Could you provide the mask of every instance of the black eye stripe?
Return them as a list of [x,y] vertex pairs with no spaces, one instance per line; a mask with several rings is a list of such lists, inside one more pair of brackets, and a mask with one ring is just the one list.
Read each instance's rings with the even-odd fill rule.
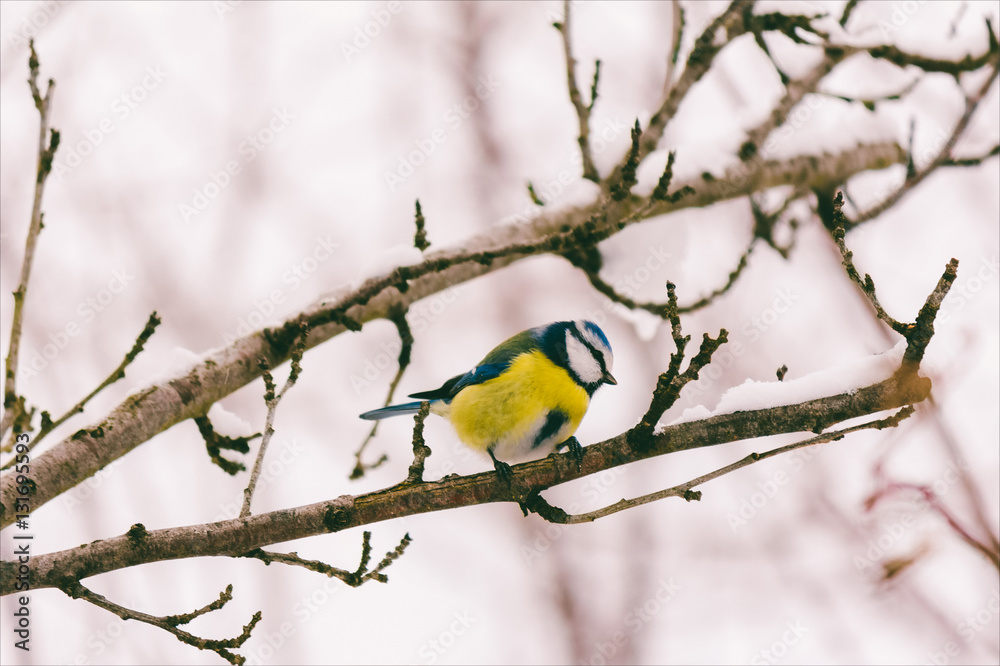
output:
[[599,364],[602,373],[606,373],[607,371],[604,358],[604,354],[599,351],[589,342],[583,337],[576,325],[571,325],[569,329],[574,337],[586,347],[591,353],[591,354]]

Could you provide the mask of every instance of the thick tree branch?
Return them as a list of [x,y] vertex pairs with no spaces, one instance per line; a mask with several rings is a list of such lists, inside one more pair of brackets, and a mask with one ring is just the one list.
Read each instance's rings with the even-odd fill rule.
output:
[[[60,587],[70,581],[149,562],[205,556],[240,556],[267,545],[343,530],[405,516],[488,503],[526,501],[530,494],[611,468],[670,453],[770,435],[797,432],[820,431],[842,421],[920,402],[929,395],[930,381],[914,374],[898,372],[888,379],[860,389],[792,405],[718,415],[704,420],[673,425],[656,432],[645,450],[634,450],[628,443],[626,433],[584,448],[580,463],[567,453],[511,467],[518,482],[511,487],[500,481],[494,471],[469,476],[444,478],[438,481],[407,484],[359,496],[343,496],[324,502],[214,523],[149,531],[141,548],[137,548],[126,535],[100,540],[72,549],[32,557],[31,588]],[[0,596],[14,592],[17,563],[0,561]]]
[[[205,356],[191,368],[176,377],[153,384],[132,395],[96,425],[78,431],[32,461],[32,476],[37,486],[32,505],[37,508],[87,478],[153,436],[182,421],[205,414],[213,403],[260,376],[257,360],[263,358],[274,368],[289,358],[294,334],[290,328],[301,314],[296,312],[281,326],[257,331]],[[468,240],[461,247],[429,253],[425,262],[407,269],[426,271],[410,280],[394,272],[369,280],[355,290],[345,290],[333,298],[310,306],[301,315],[316,322],[305,344],[309,349],[353,327],[388,316],[391,307],[407,308],[416,301],[460,283],[503,268],[523,258],[548,252],[539,244],[550,235],[585,225],[601,207],[600,200],[586,206],[548,211],[527,223],[503,225]],[[861,146],[841,153],[765,162],[750,179],[741,176],[701,179],[680,185],[693,188],[696,192],[677,201],[657,201],[643,213],[642,220],[689,207],[705,206],[763,189],[791,183],[811,188],[831,187],[862,171],[882,168],[905,160],[905,152],[895,143]],[[14,521],[13,504],[17,495],[14,479],[6,474],[0,480],[0,528]],[[519,242],[524,252],[491,258],[489,253]],[[640,205],[628,200],[621,203],[621,217]]]
[[600,509],[582,514],[571,515],[550,504],[539,495],[535,495],[525,503],[527,509],[538,514],[547,521],[560,524],[578,524],[592,522],[597,519],[669,497],[679,497],[689,501],[697,501],[701,499],[701,492],[692,490],[698,486],[732,472],[773,456],[809,446],[843,439],[845,435],[865,429],[882,429],[896,426],[915,411],[908,405],[892,416],[831,432],[761,453],[753,453],[729,465],[676,486],[628,500],[624,499]]
[[[933,333],[933,321],[956,275],[957,262],[952,260],[905,335],[907,345],[902,364],[889,378],[869,386],[796,404],[730,413],[652,431],[651,426],[687,380],[696,377],[722,339],[706,339],[684,373],[679,372],[686,338],[682,336],[676,311],[669,313],[677,351],[655,391],[647,414],[635,429],[584,449],[581,456],[555,455],[513,467],[516,483],[504,482],[492,472],[457,478],[450,476],[435,482],[417,481],[423,474],[410,474],[405,484],[360,496],[342,496],[331,501],[214,523],[146,532],[143,528],[140,540],[132,533],[33,558],[30,566],[31,588],[61,587],[94,575],[144,563],[201,556],[241,556],[267,545],[355,527],[404,516],[493,502],[516,502],[523,506],[544,489],[611,468],[678,451],[777,434],[808,431],[819,433],[845,420],[918,403],[930,396],[930,380],[918,375],[919,362]],[[0,595],[16,591],[18,562],[4,561],[0,563]],[[415,457],[422,455],[418,422],[414,437]]]

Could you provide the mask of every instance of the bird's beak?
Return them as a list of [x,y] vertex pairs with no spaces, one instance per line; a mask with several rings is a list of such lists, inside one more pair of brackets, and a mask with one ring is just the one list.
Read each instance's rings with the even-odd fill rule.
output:
[[608,384],[617,385],[618,383],[617,381],[609,372],[605,371],[602,378],[602,382]]

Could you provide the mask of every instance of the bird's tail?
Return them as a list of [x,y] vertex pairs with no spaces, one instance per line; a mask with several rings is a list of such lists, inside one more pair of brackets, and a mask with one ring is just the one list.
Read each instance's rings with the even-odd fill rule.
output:
[[373,410],[360,414],[360,419],[371,420],[379,420],[393,416],[415,414],[420,410],[421,401],[412,402],[389,406]]

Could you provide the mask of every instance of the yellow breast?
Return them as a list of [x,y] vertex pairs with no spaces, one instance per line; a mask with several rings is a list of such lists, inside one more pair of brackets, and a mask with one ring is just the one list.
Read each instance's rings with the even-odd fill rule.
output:
[[[470,447],[483,451],[491,447],[499,460],[509,461],[529,456],[536,457],[548,454],[554,446],[569,438],[577,429],[589,405],[589,394],[574,381],[564,369],[556,365],[539,350],[518,355],[504,373],[494,379],[462,389],[447,406],[442,403],[436,411],[449,418],[461,440]],[[565,422],[558,430],[538,441],[550,410],[558,410],[566,415]]]

